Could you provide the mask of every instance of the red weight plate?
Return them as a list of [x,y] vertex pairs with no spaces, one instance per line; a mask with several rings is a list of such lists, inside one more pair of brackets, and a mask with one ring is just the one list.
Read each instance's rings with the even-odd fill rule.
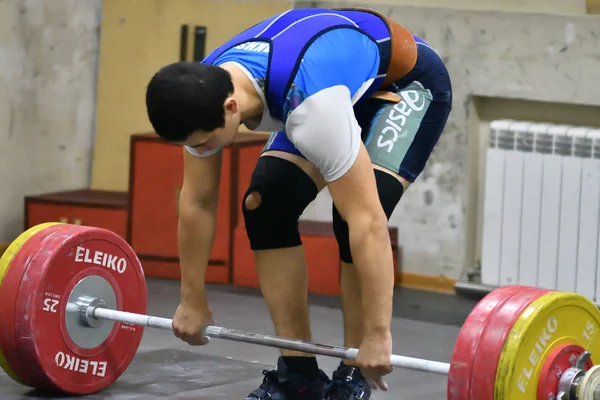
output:
[[[541,290],[536,288],[516,285],[507,285],[494,290],[478,302],[465,321],[460,331],[452,354],[448,380],[447,392],[448,400],[480,400],[484,398],[472,397],[472,383],[473,375],[478,373],[475,368],[476,358],[481,350],[482,342],[485,346],[484,339],[488,333],[488,328],[497,317],[498,312],[508,303],[512,301],[513,297],[529,293],[533,294],[536,298],[542,294]],[[495,369],[499,360],[488,359],[488,371],[493,368],[494,372],[491,376],[492,390],[495,377]]]
[[497,369],[503,347],[510,332],[513,326],[524,310],[535,300],[551,290],[533,289],[520,291],[514,295],[498,309],[494,316],[485,327],[485,331],[480,338],[477,352],[474,358],[471,379],[470,399],[494,399],[495,382]]
[[38,252],[44,242],[55,233],[65,229],[65,225],[54,225],[45,228],[35,233],[24,242],[11,261],[10,265],[5,274],[0,292],[0,344],[7,363],[11,368],[13,373],[20,379],[20,383],[30,387],[39,389],[48,388],[43,375],[31,370],[29,366],[20,357],[17,351],[17,343],[15,327],[17,314],[15,310],[19,287],[32,256]]
[[[577,345],[564,344],[557,347],[551,351],[540,372],[537,388],[537,399],[541,400],[556,399],[558,392],[558,385],[561,375],[569,368],[575,366],[575,362],[580,355],[585,351],[582,347]],[[593,365],[591,358],[586,364],[584,368],[586,370],[590,369]]]
[[[69,297],[82,282],[101,281],[109,289],[117,310],[145,314],[147,297],[145,278],[137,256],[131,248],[119,235],[104,229],[70,225],[68,229],[57,233],[43,243],[44,248],[31,259],[17,296],[16,315],[17,350],[24,364],[38,373],[42,373],[55,390],[74,395],[85,395],[95,393],[113,384],[126,369],[134,357],[143,335],[143,327],[126,324],[107,322],[108,330],[102,341],[93,347],[81,346],[71,335],[67,320],[74,315],[66,311]],[[86,294],[97,298],[100,285],[88,285]],[[90,337],[95,337],[100,330],[88,328]]]

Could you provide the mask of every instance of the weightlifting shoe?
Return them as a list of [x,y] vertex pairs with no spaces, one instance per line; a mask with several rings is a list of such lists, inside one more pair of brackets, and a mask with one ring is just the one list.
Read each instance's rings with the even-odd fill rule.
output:
[[354,367],[341,364],[333,374],[327,393],[326,400],[368,400],[372,399],[372,395],[371,388],[363,376],[359,369]]
[[301,375],[293,374],[289,374],[285,365],[280,357],[276,370],[267,370],[263,371],[264,378],[261,385],[246,397],[246,400],[325,400],[325,392],[330,381],[326,374],[321,369],[316,379],[310,380]]

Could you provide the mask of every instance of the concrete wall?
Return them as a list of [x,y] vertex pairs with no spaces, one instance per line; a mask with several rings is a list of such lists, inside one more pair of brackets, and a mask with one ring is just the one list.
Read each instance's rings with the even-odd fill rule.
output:
[[[454,98],[453,112],[444,133],[423,174],[408,191],[391,219],[391,225],[399,227],[403,271],[458,278],[463,269],[477,261],[478,221],[478,204],[481,146],[485,129],[480,129],[481,123],[492,118],[512,117],[573,123],[576,115],[584,123],[596,123],[599,127],[600,100],[600,17],[580,15],[552,15],[532,13],[511,13],[503,11],[480,11],[377,4],[373,6],[403,24],[434,47],[445,61],[453,78]],[[303,216],[310,219],[330,219],[330,197],[325,191]],[[358,7],[363,3],[308,2],[296,1],[296,7],[353,5]]]
[[[555,13],[564,14],[586,14],[586,0],[425,0],[364,0],[359,3],[365,6],[374,7],[391,4],[398,6],[413,5],[411,6],[459,9],[464,10],[492,10],[512,12],[535,12],[551,14]],[[323,0],[316,2],[321,5],[328,4],[349,4],[353,1],[341,0]],[[297,4],[307,4],[307,2],[298,1]]]
[[4,0],[0,4],[0,242],[9,242],[23,230],[23,196],[57,190],[84,187],[89,184],[91,149],[93,137],[96,69],[98,54],[99,25],[101,0]]

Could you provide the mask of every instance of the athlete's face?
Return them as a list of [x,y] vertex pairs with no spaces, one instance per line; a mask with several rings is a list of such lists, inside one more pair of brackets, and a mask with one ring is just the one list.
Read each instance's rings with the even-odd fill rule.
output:
[[200,154],[212,151],[217,148],[229,145],[233,140],[237,132],[240,125],[240,114],[238,110],[237,104],[234,99],[230,97],[224,103],[225,114],[224,115],[225,123],[224,127],[218,128],[210,132],[196,131],[184,142],[182,144],[192,147]]

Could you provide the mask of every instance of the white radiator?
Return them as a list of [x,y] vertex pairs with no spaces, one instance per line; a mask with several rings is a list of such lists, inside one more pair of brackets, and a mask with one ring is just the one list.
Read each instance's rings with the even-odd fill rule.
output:
[[520,284],[552,289],[577,292],[594,300],[600,299],[600,202],[600,130],[582,127],[501,120],[491,122],[489,144],[486,157],[483,208],[481,262],[483,284],[494,285]]

